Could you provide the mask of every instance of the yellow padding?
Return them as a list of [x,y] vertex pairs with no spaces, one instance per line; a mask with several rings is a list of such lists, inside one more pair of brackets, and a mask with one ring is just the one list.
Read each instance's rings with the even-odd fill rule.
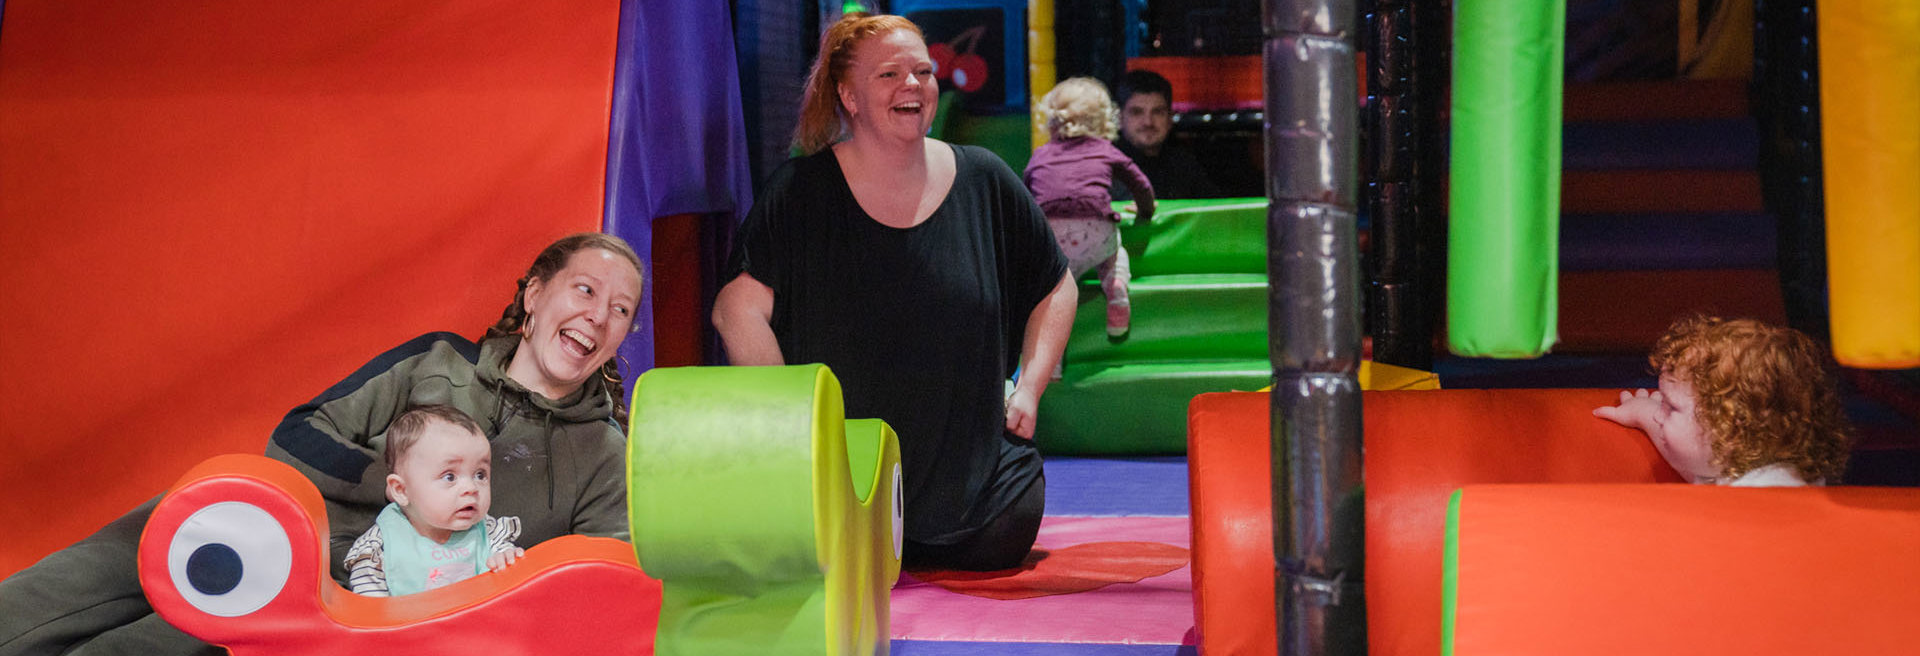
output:
[[1910,0],[1850,0],[1819,3],[1818,25],[1832,335],[1836,359],[1849,366],[1872,368],[1920,367],[1920,4]]

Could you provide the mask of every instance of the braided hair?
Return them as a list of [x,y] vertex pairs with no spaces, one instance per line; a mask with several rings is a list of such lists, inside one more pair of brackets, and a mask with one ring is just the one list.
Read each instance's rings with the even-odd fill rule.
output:
[[[503,311],[500,319],[485,331],[485,339],[506,336],[518,337],[524,328],[528,313],[525,304],[525,293],[531,282],[538,280],[544,285],[563,269],[573,254],[586,249],[598,249],[619,255],[631,263],[644,284],[644,274],[640,258],[626,242],[618,237],[598,232],[571,234],[554,242],[540,252],[523,277],[517,281],[517,289],[512,300]],[[623,430],[627,427],[630,412],[627,404],[623,381],[615,360],[610,358],[600,369],[611,396],[614,409],[613,416]]]

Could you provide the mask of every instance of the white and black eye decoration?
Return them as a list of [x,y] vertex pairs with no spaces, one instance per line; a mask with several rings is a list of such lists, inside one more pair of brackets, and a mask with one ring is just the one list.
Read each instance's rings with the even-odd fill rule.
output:
[[892,536],[895,561],[903,558],[904,526],[904,498],[902,473],[900,465],[896,463],[893,468],[892,475],[893,494],[891,511],[892,515]]
[[167,551],[167,567],[174,586],[183,598],[196,609],[214,616],[231,617],[243,616],[258,610],[276,597],[289,581],[292,556],[290,540],[283,526],[263,509],[249,503],[226,501],[208,505],[189,516],[175,533]]

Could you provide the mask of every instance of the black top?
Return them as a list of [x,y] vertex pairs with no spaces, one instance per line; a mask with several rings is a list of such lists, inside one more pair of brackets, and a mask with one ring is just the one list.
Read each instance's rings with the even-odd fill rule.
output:
[[951,191],[931,216],[917,226],[900,230],[877,222],[860,208],[832,149],[786,162],[773,172],[738,233],[726,280],[745,271],[774,291],[771,325],[787,364],[825,363],[842,383],[848,417],[879,417],[896,430],[901,442],[907,539],[924,544],[950,544],[964,539],[1006,509],[1039,475],[1042,461],[1033,443],[1005,431],[1005,384],[1017,363],[1028,316],[1065,275],[1066,263],[1041,212],[1018,176],[989,150],[956,145],[956,175]]
[[[1193,150],[1171,138],[1164,142],[1159,155],[1149,157],[1122,138],[1114,142],[1115,146],[1132,159],[1141,171],[1145,173],[1152,186],[1156,199],[1220,198],[1224,193],[1208,177]],[[1118,201],[1132,200],[1132,196],[1123,184],[1112,184],[1113,200]]]

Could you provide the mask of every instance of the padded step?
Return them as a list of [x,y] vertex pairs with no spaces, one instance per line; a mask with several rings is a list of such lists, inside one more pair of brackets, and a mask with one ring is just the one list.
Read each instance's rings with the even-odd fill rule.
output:
[[1064,358],[1067,366],[1124,361],[1236,359],[1265,359],[1267,355],[1267,276],[1256,274],[1187,274],[1135,278],[1130,287],[1132,310],[1131,332],[1121,341],[1111,341],[1105,332],[1106,298],[1096,279],[1081,282],[1080,300]]
[[1752,119],[1742,117],[1667,121],[1629,121],[1586,123],[1568,123],[1563,126],[1562,166],[1565,171],[1627,169],[1712,169],[1751,170],[1756,168],[1759,144],[1758,128]]
[[1562,341],[1554,350],[1561,353],[1645,353],[1674,320],[1696,313],[1753,318],[1781,325],[1787,323],[1777,275],[1771,269],[1720,269],[1714,270],[1568,271],[1559,276],[1559,334]]
[[1631,270],[1766,269],[1774,266],[1777,258],[1775,222],[1770,215],[1755,213],[1751,214],[1609,215],[1564,215],[1560,225],[1560,262],[1562,271]]
[[1209,392],[1262,389],[1271,383],[1271,363],[1265,359],[1066,367],[1064,380],[1052,382],[1041,399],[1036,436],[1039,447],[1047,454],[1091,455],[1185,454],[1187,406],[1194,396]]
[[1266,199],[1262,198],[1168,200],[1159,202],[1149,224],[1141,225],[1127,217],[1121,228],[1122,242],[1130,256],[1133,273],[1136,277],[1159,275],[1205,273],[1266,273]]
[[1682,169],[1660,170],[1635,169],[1606,171],[1565,171],[1562,176],[1561,211],[1567,214],[1650,213],[1757,213],[1763,211],[1758,172],[1751,170],[1694,170]]

